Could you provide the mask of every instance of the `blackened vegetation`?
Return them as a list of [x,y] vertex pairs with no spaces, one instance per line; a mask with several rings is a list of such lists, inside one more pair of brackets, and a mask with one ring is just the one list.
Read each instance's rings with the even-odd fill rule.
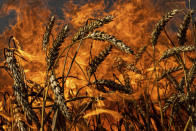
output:
[[109,90],[113,91],[117,91],[125,93],[130,94],[131,92],[130,88],[127,88],[127,87],[117,83],[111,80],[107,80],[99,79],[101,80],[97,80],[92,83],[95,84],[99,86],[104,86],[108,88],[109,88]]
[[[47,65],[45,87],[38,83],[33,85],[30,90],[29,82],[34,83],[30,80],[26,80],[24,71],[18,60],[21,56],[16,45],[13,37],[11,37],[7,48],[4,49],[5,60],[3,68],[7,71],[13,80],[13,98],[11,103],[13,108],[12,113],[4,105],[3,110],[8,113],[13,114],[13,119],[7,119],[6,115],[0,112],[0,115],[5,122],[0,124],[12,127],[12,121],[14,128],[24,131],[31,128],[39,130],[91,130],[97,131],[100,130],[113,130],[117,129],[120,131],[125,129],[126,131],[135,130],[196,130],[196,125],[195,84],[196,66],[195,55],[196,49],[194,44],[186,45],[186,33],[189,28],[192,18],[193,11],[188,11],[182,23],[179,28],[177,35],[179,47],[174,44],[160,56],[154,57],[160,57],[159,61],[153,60],[162,71],[155,71],[149,76],[148,71],[146,67],[139,68],[139,63],[142,63],[141,58],[146,52],[148,45],[144,45],[137,51],[133,51],[133,48],[123,42],[115,37],[104,32],[94,30],[114,20],[114,16],[108,16],[101,18],[87,20],[86,24],[79,29],[77,33],[73,36],[71,45],[66,46],[62,46],[69,33],[69,28],[66,24],[56,37],[54,41],[49,42],[55,20],[53,15],[50,19],[43,36],[42,46],[46,54],[46,63]],[[65,67],[68,57],[72,59],[69,69],[71,70],[72,65],[76,63],[80,68],[84,76],[90,78],[85,80],[87,84],[81,87],[76,87],[76,91],[66,86],[67,78],[80,80],[82,79],[70,75],[70,70],[64,77],[64,70],[62,75],[55,72],[59,69],[56,66],[63,57],[65,49],[68,49],[64,65]],[[109,43],[99,54],[91,58],[85,71],[81,68],[80,64],[75,61],[81,44],[87,39],[102,41]],[[161,33],[169,21],[180,10],[174,9],[165,15],[156,25],[151,37],[152,47],[156,46]],[[122,117],[117,120],[113,120],[106,114],[98,114],[85,118],[84,115],[98,108],[105,109],[108,108],[119,113]],[[103,64],[109,58],[113,59],[110,66],[115,79],[109,78],[99,78],[99,68],[103,69]],[[165,92],[160,99],[156,100],[151,99],[154,94],[151,94],[151,89],[152,83],[159,93],[159,87],[164,86]],[[173,67],[162,69],[161,64],[171,57],[175,58],[178,65]],[[129,60],[126,60],[124,56],[119,56],[111,58],[113,51],[117,49],[120,52],[125,53]],[[70,50],[75,49],[71,46],[74,44],[78,46],[73,58],[68,54]],[[138,83],[133,84],[132,79],[137,76],[141,77]],[[110,107],[106,106],[96,107],[97,103],[106,102]],[[54,99],[50,98],[47,94],[51,89]],[[33,91],[38,85],[41,89],[38,91]],[[69,93],[67,97],[64,96],[64,90]],[[36,105],[36,102],[42,103],[43,107]],[[118,78],[117,73],[122,75],[122,80]],[[115,99],[107,97],[116,94]],[[173,91],[169,96],[168,89]],[[89,91],[97,91],[92,95]],[[59,50],[63,47],[65,47],[63,51]],[[142,92],[138,96],[137,91]],[[11,47],[11,40],[13,43],[13,47]],[[153,78],[153,73],[157,75]],[[45,103],[50,101],[50,105]],[[162,105],[157,105],[158,101]],[[134,95],[139,98],[133,98]],[[85,42],[86,46],[90,46]],[[88,90],[84,90],[87,86]],[[5,96],[5,104],[7,99]],[[28,100],[34,96],[30,101]],[[108,124],[102,124],[106,122]]]

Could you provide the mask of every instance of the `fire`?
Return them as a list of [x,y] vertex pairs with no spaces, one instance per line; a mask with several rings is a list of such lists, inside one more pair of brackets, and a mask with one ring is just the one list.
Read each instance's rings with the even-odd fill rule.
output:
[[[126,54],[114,47],[109,54],[96,70],[95,74],[96,78],[92,77],[88,79],[87,67],[92,60],[96,56],[105,48],[108,42],[92,40],[83,40],[80,48],[73,64],[71,64],[78,46],[77,44],[73,45],[69,53],[65,65],[66,50],[59,59],[58,63],[54,71],[57,81],[54,85],[58,82],[62,85],[62,77],[66,76],[71,65],[71,70],[64,84],[64,93],[65,101],[69,108],[73,107],[73,113],[76,117],[75,122],[81,119],[80,124],[66,122],[72,130],[75,125],[77,130],[83,129],[86,130],[87,128],[91,129],[94,127],[84,124],[91,123],[96,116],[103,116],[115,123],[117,123],[115,128],[108,124],[104,124],[104,128],[108,130],[112,129],[117,130],[122,121],[122,130],[134,128],[138,130],[141,129],[141,124],[146,125],[145,120],[152,124],[148,129],[152,128],[158,130],[156,119],[161,119],[147,116],[152,112],[155,113],[160,112],[160,106],[158,106],[158,99],[157,88],[159,87],[160,98],[163,100],[166,96],[175,92],[171,85],[160,80],[159,84],[155,85],[156,74],[161,75],[161,72],[166,68],[176,67],[178,65],[172,59],[168,60],[169,66],[160,62],[156,69],[157,73],[154,73],[153,56],[153,49],[150,41],[151,37],[151,33],[157,21],[161,19],[164,11],[160,9],[155,8],[159,3],[154,3],[150,0],[116,1],[118,2],[111,1],[107,3],[106,1],[95,2],[84,2],[85,4],[79,2],[69,1],[63,3],[60,8],[61,14],[55,13],[52,8],[57,8],[49,6],[50,0],[46,1],[37,0],[35,1],[17,0],[15,1],[9,0],[4,2],[0,10],[0,16],[8,15],[12,11],[16,13],[15,20],[16,22],[3,32],[0,36],[1,49],[7,48],[7,41],[10,36],[14,36],[13,39],[16,45],[16,56],[18,61],[24,69],[25,77],[25,81],[30,85],[28,79],[44,88],[44,94],[47,86],[49,89],[48,95],[50,100],[46,102],[46,115],[55,101],[54,94],[47,84],[47,80],[50,74],[47,70],[47,54],[42,49],[42,40],[49,17],[54,15],[56,19],[53,29],[52,29],[48,47],[50,48],[56,37],[64,25],[68,24],[70,28],[67,37],[60,48],[59,54],[72,42],[72,38],[79,28],[99,18],[110,15],[114,16],[114,20],[95,30],[107,33],[122,41],[136,53],[142,47],[146,45],[147,49],[136,65],[136,68],[140,69],[141,73],[129,71],[125,71],[130,78],[129,84],[133,90],[131,94],[127,94],[120,91],[105,90],[110,93],[104,93],[99,90],[96,90],[94,86],[88,83],[101,79],[107,79],[112,80],[117,83],[124,84],[124,74],[117,69],[113,67],[115,57],[120,57],[129,64],[133,64],[135,59],[135,55]],[[0,90],[4,91],[3,86],[7,85],[8,92],[12,92],[12,88],[13,82],[6,72],[0,73]],[[162,34],[160,35],[164,38],[160,38],[156,48],[156,59],[160,58],[161,54],[168,48],[165,43],[168,39]],[[40,98],[33,103],[34,108],[41,109],[45,99]],[[187,1],[176,2],[179,7],[184,7]],[[34,89],[34,84],[31,85],[30,90],[38,93],[40,90]],[[127,115],[127,110],[133,110],[131,115]],[[106,122],[105,118],[100,117],[101,123]],[[172,21],[167,27],[170,28],[175,21]],[[81,100],[72,100],[76,97],[81,97]],[[177,72],[178,77],[182,76],[182,72]],[[38,116],[41,122],[42,118],[40,112]],[[173,33],[173,30],[169,30],[168,33]],[[146,106],[145,108],[143,102],[147,102]],[[143,116],[144,111],[148,112]],[[172,3],[169,8],[173,8]],[[192,33],[188,29],[188,34]],[[131,108],[131,104],[136,107]],[[107,118],[107,114],[112,115]],[[60,119],[56,122],[60,124]],[[168,4],[169,0],[164,2]],[[54,116],[55,112],[53,112],[52,117]],[[140,116],[136,116],[139,112]],[[98,120],[94,123],[98,124]],[[64,74],[62,73],[64,68]],[[39,93],[43,96],[43,93]],[[70,100],[72,102],[66,102]],[[143,121],[141,123],[137,121]],[[31,100],[35,97],[34,95]]]
[[96,110],[89,113],[84,116],[84,118],[87,118],[91,116],[96,115],[103,113],[107,113],[113,116],[116,120],[120,120],[120,118],[122,118],[121,114],[119,114],[119,113],[112,110],[102,109],[96,109]]

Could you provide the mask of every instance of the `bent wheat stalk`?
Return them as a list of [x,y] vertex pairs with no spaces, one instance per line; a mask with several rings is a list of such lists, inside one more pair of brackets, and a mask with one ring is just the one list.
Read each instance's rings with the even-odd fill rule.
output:
[[95,56],[93,60],[90,62],[88,67],[87,68],[87,73],[90,78],[94,72],[95,73],[98,67],[105,59],[109,54],[111,52],[112,46],[113,45],[110,45],[108,46],[102,51],[97,55],[99,56]]
[[164,16],[163,17],[156,25],[156,26],[151,35],[152,36],[151,41],[153,46],[156,46],[158,38],[161,32],[170,19],[174,17],[174,16],[178,11],[179,10],[175,9],[169,12]]
[[14,55],[14,50],[8,49],[6,49],[5,52],[6,63],[9,71],[10,71],[13,79],[16,84],[20,85],[20,90],[25,94],[27,94],[26,83],[25,85],[24,78],[24,73],[21,67],[17,61],[15,56]]
[[112,16],[108,16],[104,17],[100,19],[95,20],[92,22],[80,28],[79,29],[79,30],[74,36],[72,39],[73,42],[75,42],[84,38],[87,34],[95,29],[100,27],[103,26],[103,25],[108,23],[112,21],[114,17]]
[[183,46],[186,41],[187,41],[186,38],[186,33],[191,20],[191,17],[193,13],[193,11],[191,11],[186,14],[188,15],[185,15],[183,23],[181,24],[178,30],[177,36],[178,40],[178,44],[182,46]]
[[127,53],[130,54],[134,55],[134,51],[123,42],[122,41],[118,39],[113,36],[106,33],[104,32],[96,31],[92,33],[85,37],[86,38],[90,38],[95,40],[106,41],[110,42],[112,44],[118,48],[122,51]]
[[6,62],[14,80],[13,91],[14,89],[14,94],[18,103],[22,108],[26,115],[30,120],[35,122],[39,130],[40,126],[39,120],[36,114],[32,109],[28,102],[27,93],[26,85],[24,81],[24,75],[21,70],[20,66],[17,61],[12,50],[8,49],[7,49],[6,53],[5,51]]
[[175,55],[176,54],[178,54],[182,52],[190,52],[195,50],[195,46],[191,45],[189,46],[184,46],[176,47],[166,50],[163,54],[159,60],[160,61],[164,60],[165,59]]
[[195,61],[192,66],[189,70],[188,74],[187,75],[187,79],[188,87],[187,85],[188,91],[189,89],[192,84],[194,79],[195,79],[196,75],[196,61]]

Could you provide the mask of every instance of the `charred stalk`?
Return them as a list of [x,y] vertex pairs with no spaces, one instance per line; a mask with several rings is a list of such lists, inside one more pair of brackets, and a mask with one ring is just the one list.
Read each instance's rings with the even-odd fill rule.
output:
[[128,88],[126,88],[126,87],[111,80],[107,80],[102,79],[98,80],[97,80],[93,82],[93,84],[101,86],[105,86],[105,87],[109,88],[109,90],[122,92],[123,93],[130,94],[132,91]]

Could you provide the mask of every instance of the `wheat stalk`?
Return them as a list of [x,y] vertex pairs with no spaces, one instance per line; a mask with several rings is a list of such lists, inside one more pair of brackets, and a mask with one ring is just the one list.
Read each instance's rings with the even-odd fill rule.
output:
[[[175,9],[171,11],[166,14],[156,25],[156,26],[151,35],[152,36],[151,41],[153,48],[153,56],[154,70],[156,73],[156,67],[155,52],[155,47],[157,43],[157,41],[161,32],[164,28],[170,19],[174,17],[173,16],[179,11],[176,9]],[[161,125],[163,128],[164,130],[163,117],[161,103],[160,95],[159,90],[158,84],[157,81],[157,72],[156,74],[156,80],[155,82],[157,83],[155,83],[157,87],[157,94],[159,95],[157,95],[159,103],[159,106],[161,110],[160,109],[161,117]]]
[[196,76],[196,62],[194,62],[191,68],[190,70],[189,68],[189,71],[187,75],[187,80],[188,86],[187,87],[189,88],[193,82],[193,81]]
[[18,106],[16,101],[14,99],[12,102],[13,115],[14,121],[16,125],[20,131],[27,131],[27,125],[25,124],[22,112],[21,108]]
[[132,86],[130,84],[130,80],[129,76],[127,72],[123,72],[122,75],[123,73],[123,77],[125,85],[126,88],[130,88],[130,90],[133,90]]
[[114,17],[112,16],[108,16],[104,17],[100,19],[95,20],[92,22],[80,28],[79,29],[79,30],[74,36],[72,39],[73,42],[75,42],[84,38],[88,33],[93,31],[93,30],[102,26],[105,24],[106,24],[112,21]]
[[140,70],[133,64],[127,64],[126,67],[127,70],[134,72],[138,74],[141,74],[141,70]]
[[14,83],[18,84],[19,86],[21,91],[25,94],[27,94],[27,91],[26,86],[24,80],[24,73],[21,67],[17,61],[15,56],[14,55],[14,50],[8,49],[7,49],[5,53],[6,59],[7,68],[8,68],[12,75],[12,77],[14,81]]
[[187,46],[184,46],[176,47],[166,50],[163,54],[159,60],[160,61],[164,59],[168,58],[175,55],[176,54],[178,54],[182,52],[190,52],[195,50],[195,46],[191,45]]
[[22,73],[20,66],[16,59],[14,55],[14,51],[9,49],[7,49],[6,53],[5,51],[6,62],[14,80],[14,84],[13,87],[15,96],[18,103],[22,108],[28,118],[36,123],[38,130],[40,127],[40,125],[39,120],[36,114],[32,109],[28,102],[27,93],[26,85],[24,81],[24,73]]
[[159,81],[165,77],[168,75],[166,74],[171,74],[172,73],[180,70],[183,69],[182,66],[177,66],[179,67],[174,67],[167,70],[163,71],[159,77],[156,79]]
[[112,46],[113,45],[108,45],[110,46],[107,46],[104,50],[100,52],[98,56],[95,56],[93,60],[90,62],[88,67],[87,68],[87,73],[89,77],[92,76],[93,73],[95,73],[98,67],[105,59],[109,54],[111,52]]
[[185,77],[183,76],[180,81],[179,83],[179,87],[182,91],[184,89],[185,81]]
[[158,38],[161,32],[169,20],[174,17],[174,16],[178,11],[179,10],[175,9],[169,12],[164,16],[163,17],[156,25],[156,26],[151,35],[152,36],[151,41],[153,46],[155,46],[157,43]]
[[141,58],[143,54],[146,50],[147,49],[147,45],[143,46],[139,49],[139,50],[135,56],[134,64],[136,65],[137,63]]
[[122,51],[127,53],[130,54],[134,54],[133,50],[120,40],[111,35],[108,34],[104,32],[96,31],[92,33],[85,37],[86,38],[90,38],[95,40],[106,41],[110,42],[112,44],[118,48]]
[[53,91],[55,95],[55,102],[59,108],[59,109],[65,118],[66,118],[71,121],[72,119],[72,117],[69,111],[68,112],[68,108],[65,104],[65,100],[63,92],[61,87],[60,86],[59,82],[57,81],[55,76],[54,73],[52,73],[49,80],[50,82],[50,86],[51,86]]
[[52,16],[49,21],[48,25],[46,27],[45,34],[44,32],[42,44],[43,48],[43,50],[45,50],[46,51],[48,43],[49,43],[49,38],[51,34],[52,29],[54,25],[55,18],[56,17]]
[[134,64],[125,62],[122,58],[118,57],[115,58],[115,62],[113,66],[113,67],[117,67],[118,69],[119,70],[130,71],[134,72],[138,74],[141,74],[141,72]]
[[172,94],[167,100],[162,110],[163,110],[164,113],[170,105],[173,104],[174,104],[174,108],[176,106],[177,108],[177,105],[186,101],[187,99],[186,95],[183,93],[180,93],[176,94]]
[[164,77],[166,77],[169,82],[170,80],[170,84],[171,83],[174,85],[175,89],[181,92],[182,92],[181,88],[179,88],[179,83],[178,82],[172,75],[168,74]]
[[126,87],[111,80],[101,79],[100,80],[96,80],[92,83],[99,86],[104,86],[108,88],[109,88],[109,90],[122,92],[128,94],[130,94],[132,91],[128,88],[126,88]]
[[54,41],[52,46],[49,50],[48,56],[47,59],[48,70],[52,69],[54,65],[55,61],[59,54],[59,51],[60,47],[64,41],[64,40],[67,36],[67,34],[69,30],[68,25],[65,25],[62,29],[60,33],[58,35]]
[[11,101],[13,116],[14,120],[14,124],[16,124],[16,125],[20,131],[27,131],[27,126],[25,122],[26,122],[23,117],[22,111],[20,107],[18,105],[16,100],[15,99]]
[[188,104],[189,111],[192,121],[192,130],[194,131],[196,128],[196,93],[194,90],[192,93],[191,91],[188,95],[188,99],[189,105]]
[[130,79],[128,74],[126,70],[126,67],[127,63],[120,57],[116,57],[114,60],[114,62],[113,67],[118,69],[118,70],[123,76],[124,81],[125,85],[126,88],[130,88],[132,90],[133,89],[131,85],[130,84]]
[[186,34],[188,27],[190,23],[191,17],[193,13],[193,11],[191,11],[186,14],[188,15],[185,15],[183,23],[181,24],[178,30],[177,36],[179,45],[183,46],[186,41],[187,41],[186,38]]
[[27,99],[25,97],[23,93],[22,91],[21,93],[20,87],[16,84],[13,85],[14,94],[16,98],[17,102],[22,108],[26,115],[29,120],[34,121],[37,126],[38,130],[39,129],[41,125],[40,126],[39,120],[36,114],[32,109],[32,108],[29,104]]

